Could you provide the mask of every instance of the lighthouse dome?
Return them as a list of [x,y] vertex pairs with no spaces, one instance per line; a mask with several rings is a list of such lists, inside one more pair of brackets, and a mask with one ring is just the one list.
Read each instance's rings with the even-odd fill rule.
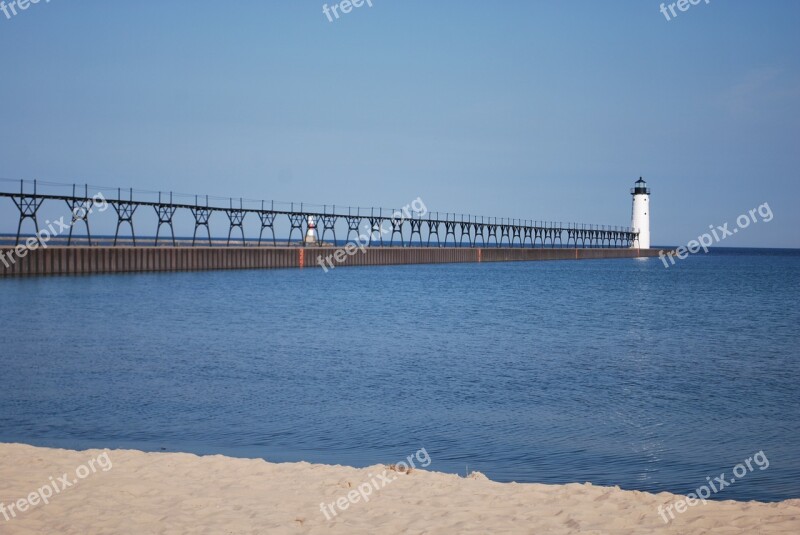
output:
[[631,189],[631,194],[633,195],[642,194],[649,195],[650,191],[642,177],[640,177],[635,183],[634,188]]

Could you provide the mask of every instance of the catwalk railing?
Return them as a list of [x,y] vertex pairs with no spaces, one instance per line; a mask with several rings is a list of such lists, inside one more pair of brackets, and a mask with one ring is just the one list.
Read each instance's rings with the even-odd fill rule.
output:
[[[134,215],[141,207],[151,207],[158,219],[154,244],[158,246],[162,227],[169,228],[171,245],[176,246],[189,240],[176,240],[173,223],[177,211],[191,212],[194,224],[191,246],[203,241],[213,245],[210,223],[212,215],[219,213],[226,215],[228,232],[224,245],[249,246],[279,245],[274,226],[280,217],[287,217],[288,237],[279,241],[291,244],[294,235],[298,245],[307,245],[310,228],[315,231],[315,244],[326,243],[326,237],[337,245],[336,229],[347,230],[345,241],[372,246],[397,246],[510,247],[550,248],[631,247],[637,243],[638,233],[635,229],[615,226],[552,222],[424,211],[407,206],[402,210],[262,201],[144,191],[129,189],[82,186],[36,181],[12,181],[19,187],[18,191],[10,191],[11,180],[0,178],[0,198],[9,198],[17,209],[19,217],[15,239],[15,245],[28,236],[22,234],[23,223],[30,218],[36,233],[28,239],[41,240],[53,238],[53,231],[40,228],[37,215],[44,201],[63,201],[69,209],[70,221],[66,245],[72,245],[73,231],[78,224],[83,224],[89,246],[93,244],[89,221],[95,207],[112,207],[117,218],[113,244],[130,239],[135,247]],[[246,218],[260,225],[259,237],[248,242],[245,236],[244,226]],[[119,235],[126,226],[130,231],[129,238]],[[230,240],[235,234],[241,234],[241,239]],[[198,233],[207,235],[198,241]]]

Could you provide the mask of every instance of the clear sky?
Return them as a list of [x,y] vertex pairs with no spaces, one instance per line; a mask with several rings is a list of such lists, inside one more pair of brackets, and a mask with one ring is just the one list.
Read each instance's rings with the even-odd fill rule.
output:
[[[470,1],[374,0],[330,23],[319,0],[231,1],[154,1],[44,0],[8,19],[0,13],[0,177],[24,178],[323,203],[400,206],[420,196],[430,209],[512,217],[630,225],[630,186],[642,174],[652,189],[652,231],[654,244],[680,244],[767,201],[775,220],[753,226],[724,243],[736,246],[800,247],[800,149],[800,3],[795,0],[705,0],[667,22],[655,0],[575,1]],[[10,231],[17,217],[9,200],[0,200],[0,231]]]

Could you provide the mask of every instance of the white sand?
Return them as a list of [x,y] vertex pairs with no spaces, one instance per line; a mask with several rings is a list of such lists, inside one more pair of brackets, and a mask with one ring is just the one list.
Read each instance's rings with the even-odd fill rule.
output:
[[[146,453],[128,450],[107,451],[112,467],[105,471],[95,462],[96,471],[50,498],[48,504],[39,503],[8,521],[0,514],[0,534],[187,533],[239,534],[250,533],[427,533],[432,534],[489,533],[711,533],[800,533],[800,499],[774,504],[725,501],[694,505],[667,526],[657,513],[658,506],[681,498],[664,492],[658,495],[587,484],[554,485],[502,483],[420,470],[409,473],[387,472],[395,480],[372,493],[367,504],[361,499],[328,521],[320,509],[320,502],[332,503],[360,485],[369,485],[386,467],[378,466],[362,469],[301,463],[275,464],[257,460],[175,453]],[[0,443],[0,501],[7,506],[65,474],[74,480],[77,468],[102,454],[102,450],[73,451]]]

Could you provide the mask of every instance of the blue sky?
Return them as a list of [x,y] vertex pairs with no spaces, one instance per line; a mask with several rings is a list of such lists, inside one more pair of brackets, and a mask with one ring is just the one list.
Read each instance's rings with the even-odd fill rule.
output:
[[[668,23],[654,0],[459,2],[376,0],[330,23],[321,10],[323,2],[302,0],[213,2],[206,1],[120,2],[53,0],[33,5],[9,20],[0,12],[0,176],[284,200],[399,207],[420,196],[430,209],[524,218],[629,225],[631,185],[642,174],[652,187],[652,228],[654,244],[680,244],[767,201],[775,214],[774,221],[753,226],[725,243],[733,246],[799,247],[800,149],[800,3],[792,0],[714,0],[694,6]],[[17,219],[10,201],[0,200],[0,230],[9,231]]]

